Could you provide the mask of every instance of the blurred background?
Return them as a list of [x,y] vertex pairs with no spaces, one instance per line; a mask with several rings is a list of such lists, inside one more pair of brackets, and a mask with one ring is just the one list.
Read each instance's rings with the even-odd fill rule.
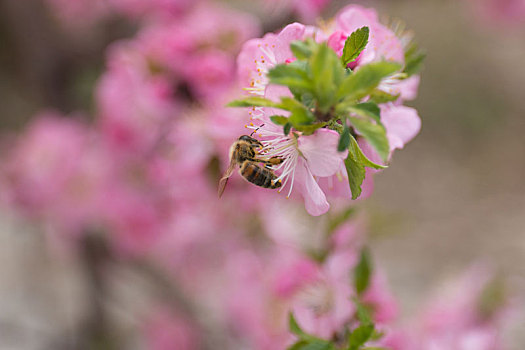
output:
[[[401,301],[402,318],[413,314],[426,296],[445,279],[478,262],[490,264],[506,276],[518,294],[525,294],[525,142],[522,134],[525,129],[525,104],[523,84],[525,80],[525,24],[485,20],[470,2],[453,0],[397,1],[359,1],[364,5],[377,8],[379,13],[402,19],[416,34],[416,39],[427,55],[418,97],[411,105],[416,107],[422,120],[422,132],[404,150],[397,152],[389,169],[377,176],[374,194],[361,204],[368,211],[374,256],[385,269],[394,294]],[[70,31],[57,20],[43,2],[35,0],[0,0],[0,129],[5,138],[24,127],[33,115],[42,109],[55,108],[66,114],[76,111],[93,111],[93,88],[103,70],[107,45],[115,40],[133,36],[136,26],[131,22],[117,16],[106,19],[100,24],[78,32]],[[58,329],[67,330],[83,311],[82,304],[90,284],[77,273],[81,268],[49,251],[46,241],[31,224],[3,212],[0,216],[0,349],[31,349],[54,348]],[[143,280],[125,271],[119,271],[126,283],[120,286],[122,299],[140,300],[126,285],[142,286]],[[525,336],[516,331],[509,335],[514,350],[524,349]],[[326,19],[347,2],[335,1],[323,12]],[[277,23],[271,19],[263,27],[275,31]],[[116,316],[126,322],[134,322],[115,309]]]

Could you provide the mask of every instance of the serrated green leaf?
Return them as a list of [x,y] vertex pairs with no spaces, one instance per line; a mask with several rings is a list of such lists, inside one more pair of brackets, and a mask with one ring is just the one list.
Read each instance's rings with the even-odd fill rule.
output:
[[401,69],[401,65],[394,62],[383,61],[381,62],[376,62],[365,65],[345,78],[339,88],[337,94],[337,99],[347,99],[351,101],[358,101],[371,93],[380,83],[384,79],[393,74]]
[[364,49],[368,43],[369,35],[369,28],[365,26],[353,32],[347,39],[344,46],[341,61],[344,67],[345,67],[351,62],[355,60]]
[[387,160],[390,152],[389,144],[385,128],[381,125],[376,123],[369,119],[365,118],[349,117],[348,119],[351,123],[354,128],[363,136],[378,153],[381,158],[385,161]]
[[287,122],[288,124],[288,118],[284,116],[278,115],[272,115],[274,116],[270,116],[270,119],[274,124],[279,125],[285,125]]
[[361,186],[364,180],[366,172],[364,167],[368,167],[376,169],[384,169],[386,166],[374,163],[365,156],[354,137],[350,134],[349,154],[345,161],[345,166],[347,173],[350,188],[353,200],[357,199],[360,195],[362,191]]
[[287,136],[290,132],[292,125],[292,124],[288,122],[288,123],[285,124],[283,130],[285,136]]
[[262,97],[258,97],[252,96],[254,97],[250,97],[243,99],[239,100],[235,100],[227,104],[227,107],[270,107],[279,108],[280,104]]
[[380,170],[381,169],[385,169],[388,167],[383,165],[377,164],[368,159],[361,149],[355,138],[351,135],[349,150],[354,156],[363,166],[371,168]]
[[354,330],[349,337],[349,345],[348,350],[357,350],[368,341],[373,333],[374,329],[374,325],[369,324],[367,325],[361,325]]
[[338,149],[337,147],[338,152],[342,152],[346,150],[349,147],[350,143],[350,133],[348,128],[345,124],[343,131],[340,136],[338,144]]
[[324,123],[317,123],[306,125],[295,125],[294,128],[298,131],[302,132],[303,135],[307,136],[313,134],[316,130],[325,126],[327,124],[323,122]]
[[307,73],[296,65],[288,64],[280,64],[270,69],[267,75],[271,83],[273,84],[286,86],[290,88],[304,90],[309,92],[313,91],[313,85]]
[[372,266],[369,252],[365,247],[361,252],[360,258],[359,262],[354,269],[354,284],[357,294],[360,295],[368,288],[372,271]]
[[362,192],[361,185],[363,183],[365,176],[365,168],[356,158],[350,151],[348,156],[344,161],[349,183],[350,188],[352,195],[352,199],[354,200],[358,198]]

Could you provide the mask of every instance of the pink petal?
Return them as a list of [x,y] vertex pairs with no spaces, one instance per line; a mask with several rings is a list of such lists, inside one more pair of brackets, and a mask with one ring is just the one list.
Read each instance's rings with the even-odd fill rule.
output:
[[348,152],[338,152],[337,147],[339,139],[339,135],[336,131],[325,129],[318,129],[313,135],[307,136],[303,136],[299,138],[299,149],[306,160],[309,168],[312,174],[318,176],[330,176],[336,173],[340,168],[342,160],[346,158]]
[[305,32],[305,26],[299,23],[293,23],[286,26],[277,36],[277,44],[274,50],[277,62],[284,62],[286,59],[294,57],[289,47],[291,42],[297,40],[303,39]]
[[419,133],[421,126],[421,121],[415,109],[409,107],[390,105],[390,106],[382,108],[381,119],[387,131],[387,135],[390,145],[390,149],[393,150],[397,148],[401,149],[407,143],[415,137]]
[[305,200],[305,207],[308,213],[313,216],[318,216],[327,212],[330,206],[326,199],[325,195],[315,180],[307,165],[306,161],[299,156],[295,172],[295,184]]

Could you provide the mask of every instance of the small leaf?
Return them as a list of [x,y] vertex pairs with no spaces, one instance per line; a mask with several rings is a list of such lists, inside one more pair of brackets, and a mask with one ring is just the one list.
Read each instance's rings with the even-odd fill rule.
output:
[[250,97],[243,99],[239,100],[235,100],[227,104],[227,107],[254,107],[252,106],[259,107],[270,107],[279,108],[279,104],[265,98],[252,96],[254,97]]
[[387,167],[385,166],[377,164],[371,161],[365,156],[354,137],[350,133],[350,139],[349,152],[348,156],[345,160],[345,167],[347,172],[348,180],[353,200],[357,199],[360,195],[362,191],[361,186],[364,180],[366,174],[365,167],[368,167],[376,169],[383,169]]
[[304,346],[300,350],[335,350],[335,346],[331,342],[320,340],[315,340]]
[[294,127],[297,126],[306,125],[311,123],[314,119],[313,114],[310,112],[305,108],[296,108],[291,110],[291,115],[290,113],[289,121]]
[[308,342],[309,341],[301,340],[297,342],[288,347],[287,350],[302,350],[304,347],[305,346],[309,344]]
[[363,118],[350,117],[348,118],[353,126],[375,149],[383,160],[386,161],[388,158],[390,150],[385,128],[381,125],[371,121],[371,120]]
[[381,104],[389,102],[393,102],[398,100],[400,95],[393,95],[378,89],[376,89],[371,92],[370,97],[370,101],[375,103],[377,104]]
[[303,135],[307,136],[313,134],[316,130],[325,126],[327,124],[323,122],[324,123],[318,123],[306,125],[295,125],[294,128],[298,131],[302,132]]
[[348,156],[344,161],[349,183],[350,188],[352,195],[352,199],[354,200],[358,198],[362,192],[361,185],[364,180],[365,176],[365,169],[363,165],[359,162],[350,151]]
[[270,116],[270,119],[274,124],[279,125],[285,125],[287,122],[288,124],[288,118],[284,116],[278,115],[272,115],[274,116]]
[[357,310],[356,313],[357,319],[363,324],[372,324],[372,319],[370,311],[367,307],[360,302],[358,298],[354,297],[352,299],[355,305]]
[[307,42],[303,41],[294,41],[290,43],[290,48],[295,57],[300,60],[307,59],[311,56],[312,52],[311,46]]
[[346,150],[350,144],[350,133],[348,128],[345,124],[342,134],[340,136],[337,150],[339,151],[337,152],[342,152]]
[[363,166],[376,169],[384,169],[388,167],[386,166],[378,164],[377,164],[368,159],[359,146],[359,145],[356,140],[352,135],[350,135],[351,137],[349,150],[354,156]]
[[372,267],[371,262],[370,255],[367,249],[365,247],[361,252],[360,258],[359,262],[354,269],[354,282],[356,291],[359,296],[368,288],[372,271]]
[[419,73],[423,67],[423,63],[425,58],[426,58],[426,54],[420,50],[418,46],[413,42],[406,51],[405,54],[405,65],[404,72],[409,76]]
[[292,312],[290,312],[289,315],[288,320],[288,324],[290,332],[300,337],[302,337],[306,335],[306,334],[301,328],[297,322]]
[[342,67],[340,67],[339,59],[335,52],[325,44],[317,45],[317,49],[313,53],[309,60],[310,67],[314,90],[314,96],[318,102],[317,108],[322,114],[327,113],[330,108],[334,105],[336,92],[339,80],[344,76],[344,71]]
[[313,91],[313,85],[310,79],[305,71],[301,69],[296,65],[288,64],[280,64],[270,69],[267,75],[270,81],[270,83],[274,84],[288,86],[286,87],[308,91]]
[[290,132],[292,125],[292,124],[288,122],[288,123],[285,124],[283,130],[285,136],[287,136]]
[[345,67],[351,62],[355,60],[364,49],[368,43],[369,35],[369,27],[363,27],[356,30],[349,36],[345,42],[341,59],[344,67]]
[[369,324],[367,325],[361,325],[352,332],[349,337],[349,345],[348,350],[357,350],[369,340],[373,333],[374,329],[374,324]]
[[390,76],[401,69],[401,65],[394,62],[383,61],[381,62],[376,62],[365,65],[345,78],[339,88],[337,94],[338,100],[343,98],[355,101],[359,100],[370,94],[380,83],[384,79],[389,76]]
[[361,103],[348,108],[348,111],[359,115],[368,117],[372,118],[377,121],[375,122],[381,123],[380,117],[380,113],[381,111],[379,107],[376,103],[372,102],[364,102],[366,103]]

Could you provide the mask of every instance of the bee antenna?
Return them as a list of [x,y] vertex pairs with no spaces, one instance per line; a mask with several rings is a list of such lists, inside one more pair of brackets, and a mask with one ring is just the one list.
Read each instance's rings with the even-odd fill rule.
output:
[[262,127],[266,124],[262,124],[254,130],[250,135],[250,137],[255,133]]

